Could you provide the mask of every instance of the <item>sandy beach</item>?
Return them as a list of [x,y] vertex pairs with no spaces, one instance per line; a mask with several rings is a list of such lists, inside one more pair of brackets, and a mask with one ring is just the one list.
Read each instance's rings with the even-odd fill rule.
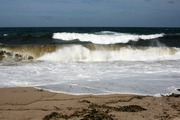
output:
[[180,120],[180,95],[174,95],[159,97],[146,96],[132,95],[120,95],[116,94],[112,95],[71,95],[59,93],[54,93],[36,89],[34,88],[0,88],[0,119],[5,120],[131,120]]

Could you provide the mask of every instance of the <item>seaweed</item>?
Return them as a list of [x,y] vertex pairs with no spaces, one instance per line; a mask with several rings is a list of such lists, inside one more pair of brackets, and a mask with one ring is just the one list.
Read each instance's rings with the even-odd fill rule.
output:
[[114,120],[114,116],[110,114],[109,116],[108,112],[109,114],[109,110],[103,111],[99,109],[95,108],[90,108],[90,110],[88,110],[86,114],[85,114],[81,120]]
[[47,115],[42,119],[45,120],[50,120],[54,118],[61,118],[62,116],[62,115],[56,112],[52,112],[51,114]]
[[94,106],[98,108],[100,108],[112,110],[120,112],[139,112],[141,111],[148,110],[138,105],[132,105],[126,106],[112,107],[104,105],[91,104],[90,106]]
[[76,117],[81,118],[80,120],[115,120],[113,115],[109,114],[109,110],[104,111],[93,107],[89,107],[89,109],[83,109],[79,111],[75,111],[73,114],[68,116],[69,115],[64,115],[60,113],[54,112],[50,113],[52,114],[47,115],[42,119],[44,120],[49,120],[53,119],[62,118],[66,120],[69,119]]
[[79,102],[83,103],[92,103],[90,101],[86,100],[83,100]]
[[45,90],[41,89],[37,89],[38,92],[43,92]]
[[124,106],[116,108],[114,108],[118,111],[123,112],[138,112],[146,110],[148,110],[140,106],[136,105],[130,105],[128,106]]
[[121,100],[116,100],[115,102],[115,100],[107,102],[105,103],[108,104],[109,104],[121,102],[129,102],[133,100],[134,99],[139,99],[140,100],[144,98],[146,96],[133,96],[135,97],[130,97],[132,98],[125,100],[123,100],[119,99]]
[[74,112],[74,113],[70,115],[66,115],[61,113],[53,112],[49,115],[47,115],[42,119],[45,120],[49,120],[58,118],[62,118],[67,120],[68,119],[75,118],[79,118],[81,120],[115,120],[115,116],[109,113],[112,111],[123,112],[138,112],[146,110],[148,110],[138,105],[134,105],[124,106],[113,107],[105,105],[99,105],[86,100],[81,100],[83,101],[79,101],[83,103],[87,103],[89,104],[87,108],[81,108]]

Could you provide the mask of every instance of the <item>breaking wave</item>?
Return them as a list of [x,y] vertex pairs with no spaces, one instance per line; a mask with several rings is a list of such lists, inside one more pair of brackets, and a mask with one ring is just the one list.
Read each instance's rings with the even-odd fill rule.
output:
[[0,60],[13,60],[17,61],[28,60],[34,60],[51,61],[72,62],[88,62],[107,61],[156,61],[171,60],[175,60],[180,59],[180,48],[170,47],[134,47],[130,46],[112,45],[100,45],[90,44],[87,44],[83,45],[55,45],[33,46],[0,46]]
[[8,36],[8,34],[3,34],[4,37]]
[[26,60],[33,60],[39,58],[39,57],[44,55],[45,54],[52,52],[56,50],[56,46],[47,46],[43,45],[41,46],[0,46],[0,60],[13,60],[17,61]]
[[76,39],[83,42],[91,42],[97,44],[109,44],[124,43],[128,43],[130,41],[137,41],[141,39],[144,40],[148,40],[157,38],[165,36],[164,35],[163,33],[159,34],[144,35],[140,35],[124,33],[119,33],[107,31],[103,31],[95,34],[85,33],[69,33],[65,32],[59,33],[54,33],[53,35],[53,39],[58,39],[66,41],[69,41],[76,40]]
[[179,43],[180,35],[177,33],[170,34],[160,33],[152,34],[128,33],[124,33],[109,31],[102,31],[100,32],[78,33],[68,32],[51,33],[37,34],[27,33],[29,34],[6,34],[9,36],[2,36],[0,34],[0,45],[13,45],[11,46],[18,45],[53,45],[72,44],[80,44],[80,45],[92,43],[97,44],[106,45],[111,44],[115,44],[128,45],[136,47],[140,46],[149,47],[160,47],[164,46],[171,47],[176,47],[180,48],[180,41]]
[[54,52],[46,54],[39,58],[38,59],[38,60],[53,61],[72,62],[72,61],[77,62],[77,61],[82,62],[90,62],[113,61],[152,61],[171,60],[180,59],[180,49],[176,48],[168,48],[164,47],[160,48],[152,48],[154,47],[149,48],[145,47],[139,47],[133,48],[129,46],[127,47],[121,47],[113,48],[113,49],[109,47],[104,47],[93,50],[81,45],[74,45],[66,47],[65,47]]

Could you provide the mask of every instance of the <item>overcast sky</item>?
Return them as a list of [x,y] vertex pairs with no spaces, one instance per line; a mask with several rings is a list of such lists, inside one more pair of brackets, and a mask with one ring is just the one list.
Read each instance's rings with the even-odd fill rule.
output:
[[68,27],[72,26],[76,27],[81,26],[96,26],[100,27],[104,26],[121,27],[180,27],[180,0],[0,0],[0,27],[63,27]]

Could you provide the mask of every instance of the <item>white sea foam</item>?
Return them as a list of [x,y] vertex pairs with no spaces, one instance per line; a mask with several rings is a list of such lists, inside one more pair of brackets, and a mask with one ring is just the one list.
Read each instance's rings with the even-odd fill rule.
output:
[[8,36],[8,34],[3,34],[4,37]]
[[38,60],[53,61],[60,61],[64,62],[81,61],[87,62],[106,61],[156,61],[171,60],[175,60],[180,59],[180,49],[178,48],[171,48],[161,47],[155,48],[157,47],[151,47],[142,49],[127,47],[123,47],[118,50],[107,50],[102,48],[102,49],[95,50],[91,50],[81,45],[74,45],[66,47],[65,47],[58,50],[54,52],[46,54],[38,59]]
[[168,90],[172,93],[179,94],[180,92],[177,90],[178,88],[174,86],[170,86],[169,88],[168,86]]
[[167,88],[167,93],[158,93],[153,96],[156,97],[160,97],[169,95],[173,93],[176,94],[180,94],[180,92],[177,90],[178,88],[174,86],[171,86]]
[[155,97],[162,97],[162,94],[158,93],[153,96]]
[[53,35],[53,39],[59,39],[67,41],[73,40],[77,39],[81,41],[91,42],[97,44],[109,44],[122,43],[126,43],[130,41],[130,40],[134,41],[138,41],[140,39],[146,40],[153,39],[161,37],[165,36],[164,35],[163,33],[159,34],[144,35],[140,35],[124,33],[116,33],[108,31],[103,31],[105,32],[101,32],[101,34],[96,34],[80,33],[69,33],[65,32],[59,33],[54,33]]
[[40,62],[29,62],[17,63],[17,65],[8,66],[4,66],[0,62],[0,77],[1,75],[0,83],[0,87],[20,87],[35,86],[44,89],[52,91],[56,91],[74,94],[105,94],[122,93],[126,93],[150,95],[154,95],[158,93],[165,95],[166,94],[170,94],[175,91],[176,88],[179,88],[180,84],[179,80],[180,76],[180,66],[179,61],[172,61],[150,62],[97,62],[87,62],[89,63],[75,62],[66,63],[58,62],[52,62],[42,61]]

